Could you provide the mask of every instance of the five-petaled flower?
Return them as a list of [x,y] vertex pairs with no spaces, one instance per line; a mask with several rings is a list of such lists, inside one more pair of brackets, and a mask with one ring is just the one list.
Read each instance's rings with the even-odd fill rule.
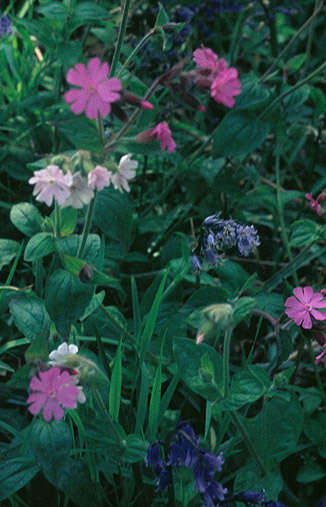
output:
[[285,314],[292,319],[299,327],[302,324],[303,329],[312,329],[312,317],[317,320],[326,320],[326,313],[318,310],[322,308],[326,308],[326,300],[323,300],[323,294],[319,292],[314,292],[311,286],[303,287],[297,287],[293,290],[294,295],[286,299],[285,306]]
[[73,180],[72,174],[69,171],[66,175],[57,165],[49,165],[44,169],[34,172],[34,176],[29,179],[29,183],[35,185],[33,192],[33,195],[37,195],[36,200],[43,202],[45,202],[49,207],[55,199],[59,205],[62,205],[70,195],[70,190]]
[[98,115],[104,117],[110,113],[111,109],[111,104],[120,98],[121,83],[119,79],[114,78],[107,79],[110,68],[107,63],[101,63],[100,58],[93,58],[88,61],[87,68],[82,63],[77,63],[74,68],[70,68],[67,73],[66,79],[71,84],[80,87],[72,89],[65,93],[64,99],[66,103],[70,104],[71,111],[76,114],[81,114],[84,110],[86,116],[91,119],[97,119]]
[[64,414],[63,408],[76,408],[77,404],[77,400],[80,395],[80,388],[76,385],[76,381],[67,371],[63,371],[58,367],[53,367],[46,371],[41,371],[31,379],[30,386],[31,393],[26,401],[29,405],[28,410],[34,415],[38,415],[42,409],[44,418],[48,423],[53,415],[55,420],[59,420],[63,418]]

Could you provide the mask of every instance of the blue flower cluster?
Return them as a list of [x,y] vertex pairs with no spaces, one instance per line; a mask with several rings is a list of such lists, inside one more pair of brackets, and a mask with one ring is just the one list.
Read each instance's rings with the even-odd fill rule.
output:
[[149,447],[145,461],[146,465],[152,467],[157,477],[158,492],[172,485],[172,470],[179,467],[185,467],[191,469],[193,472],[196,488],[203,495],[204,506],[211,507],[215,507],[215,501],[224,501],[227,490],[218,482],[214,479],[215,473],[221,471],[224,461],[222,452],[217,457],[199,446],[199,441],[193,429],[189,424],[181,422],[178,426],[178,430],[170,444],[167,459],[167,461],[161,457],[161,450],[162,442],[156,442]]
[[201,235],[197,246],[191,259],[192,266],[195,272],[201,270],[204,260],[211,264],[220,264],[224,250],[237,246],[240,255],[247,256],[254,251],[260,244],[258,233],[254,226],[246,226],[239,224],[232,219],[222,220],[217,212],[215,214],[205,218],[201,225]]
[[236,502],[243,502],[247,505],[261,505],[265,507],[285,507],[281,502],[267,501],[264,491],[256,492],[250,491],[246,491],[227,496],[228,490],[213,478],[217,472],[221,472],[224,460],[222,451],[217,457],[199,446],[200,443],[193,429],[188,423],[180,422],[177,427],[177,432],[171,442],[167,454],[167,459],[163,459],[161,455],[161,448],[164,444],[161,440],[150,445],[145,460],[146,465],[153,469],[157,477],[156,481],[157,487],[157,491],[161,491],[168,487],[172,486],[172,470],[181,467],[185,467],[192,470],[195,482],[196,488],[202,495],[204,502],[202,507],[229,507]]
[[6,15],[2,15],[0,18],[0,38],[4,37],[4,35],[8,35],[12,33],[13,32],[11,26],[12,24],[8,16]]

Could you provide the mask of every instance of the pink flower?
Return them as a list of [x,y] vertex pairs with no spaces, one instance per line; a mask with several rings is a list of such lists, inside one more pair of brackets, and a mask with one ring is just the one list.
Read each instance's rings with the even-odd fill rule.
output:
[[102,117],[107,116],[111,110],[111,103],[119,100],[120,96],[118,92],[121,90],[121,83],[119,79],[115,78],[106,79],[109,73],[109,65],[106,63],[101,64],[100,58],[93,58],[88,61],[87,68],[82,64],[78,63],[74,67],[68,70],[66,78],[69,83],[80,87],[80,89],[76,88],[69,90],[64,97],[66,103],[71,103],[70,108],[73,113],[80,114],[84,111],[87,117],[93,119],[97,119],[98,114]]
[[318,200],[313,199],[312,194],[310,193],[306,193],[305,195],[306,199],[310,201],[309,203],[312,210],[315,211],[320,217],[322,214],[321,207],[318,201]]
[[235,105],[235,101],[234,96],[241,94],[241,84],[238,78],[238,73],[235,68],[231,67],[220,72],[213,82],[211,86],[211,95],[213,99],[217,102],[221,103],[230,108],[231,108]]
[[66,175],[57,165],[48,165],[45,169],[34,172],[34,176],[28,180],[30,184],[35,184],[33,195],[37,195],[36,200],[44,202],[50,207],[54,198],[60,206],[70,195],[70,188],[72,184],[72,176],[69,171]]
[[311,316],[317,320],[326,320],[326,313],[319,311],[320,308],[326,308],[326,300],[322,301],[324,295],[319,292],[314,293],[312,287],[308,286],[303,288],[301,287],[296,287],[293,292],[296,297],[290,296],[285,303],[285,312],[299,327],[301,324],[304,329],[312,329],[312,323]]
[[326,342],[323,346],[323,348],[322,352],[318,355],[316,356],[315,360],[315,364],[319,364],[319,363],[323,357],[324,359],[324,366],[326,369]]
[[96,190],[95,189],[99,191],[104,190],[102,189],[110,184],[111,172],[108,171],[105,167],[97,165],[88,175],[88,187],[94,190]]
[[130,188],[128,182],[128,180],[135,178],[136,172],[135,170],[138,166],[138,162],[131,159],[132,154],[128,154],[121,157],[117,171],[111,175],[111,181],[115,189],[123,193],[123,189],[129,192]]
[[166,149],[168,153],[172,153],[176,148],[176,144],[172,137],[172,135],[167,123],[165,122],[160,122],[151,132],[156,138],[160,143],[160,147],[162,152]]
[[234,106],[235,102],[234,97],[235,96],[241,93],[241,84],[239,79],[237,70],[233,67],[228,68],[227,63],[223,58],[219,59],[215,53],[209,48],[205,48],[202,44],[201,48],[194,51],[193,56],[195,63],[200,67],[195,70],[195,82],[199,87],[211,89],[211,95],[214,100],[225,105],[230,108]]
[[205,48],[202,44],[201,48],[197,49],[193,52],[193,58],[196,64],[202,69],[209,70],[213,72],[215,72],[217,64],[217,55],[209,48]]
[[29,405],[28,410],[34,415],[38,415],[43,408],[43,416],[48,423],[53,415],[55,420],[63,419],[64,413],[63,408],[76,408],[77,405],[76,400],[80,395],[80,391],[75,380],[71,377],[67,371],[63,371],[58,367],[53,367],[46,371],[41,371],[31,379],[30,386],[31,393],[27,400]]

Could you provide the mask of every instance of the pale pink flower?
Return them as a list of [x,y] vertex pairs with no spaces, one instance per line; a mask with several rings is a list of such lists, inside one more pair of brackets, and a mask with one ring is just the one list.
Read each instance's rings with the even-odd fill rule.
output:
[[322,214],[321,207],[318,201],[318,200],[313,199],[312,194],[310,193],[306,193],[305,196],[306,198],[309,202],[311,209],[317,213],[320,217]]
[[66,175],[57,165],[48,165],[45,169],[34,172],[34,176],[28,180],[30,184],[35,184],[33,195],[37,195],[36,200],[44,202],[49,206],[51,206],[54,199],[60,205],[70,196],[70,189],[72,182],[72,176],[69,171]]
[[94,197],[94,193],[93,189],[89,188],[87,178],[82,176],[79,171],[73,174],[72,180],[72,184],[70,188],[70,194],[66,200],[62,203],[61,207],[64,208],[70,206],[77,209],[81,209],[84,205],[88,205],[93,198]]
[[58,367],[54,367],[46,371],[41,371],[31,379],[30,386],[31,393],[26,402],[31,405],[27,409],[34,415],[39,414],[43,408],[43,415],[45,420],[49,422],[53,415],[55,420],[59,420],[63,418],[64,414],[63,408],[76,408],[77,404],[76,400],[80,394],[80,390],[76,385],[76,381],[71,377],[67,371],[63,371]]
[[176,144],[172,137],[171,131],[168,126],[169,125],[165,122],[160,122],[151,132],[153,136],[157,137],[156,138],[160,143],[160,147],[162,152],[166,149],[168,153],[172,153],[176,148]]
[[130,189],[128,182],[128,180],[135,178],[136,172],[135,170],[138,166],[138,162],[131,159],[132,154],[128,154],[121,157],[117,170],[111,177],[111,181],[115,189],[119,190],[122,193],[124,188],[129,193]]
[[112,175],[113,174],[104,167],[102,166],[97,165],[88,175],[88,185],[91,189],[100,191],[110,184],[110,180]]
[[322,300],[324,295],[319,292],[314,293],[314,292],[311,286],[307,286],[302,289],[302,287],[296,287],[293,292],[295,296],[288,297],[285,303],[285,312],[299,327],[301,323],[303,328],[308,329],[312,329],[312,323],[311,316],[317,320],[326,320],[326,313],[318,310],[321,308],[326,308],[326,301]]
[[119,100],[120,96],[118,92],[122,89],[120,79],[114,78],[107,79],[110,67],[106,62],[102,64],[99,58],[93,58],[88,61],[87,68],[82,63],[77,63],[74,68],[69,69],[66,76],[67,80],[70,84],[81,87],[69,90],[64,97],[66,103],[71,103],[70,108],[73,113],[80,114],[84,111],[87,117],[93,119],[97,119],[98,114],[102,117],[107,116],[111,110],[111,103]]
[[238,78],[238,73],[235,68],[231,67],[232,68],[226,69],[219,73],[213,82],[211,86],[211,96],[216,102],[221,103],[230,108],[231,108],[235,105],[235,101],[234,96],[241,94],[241,84]]

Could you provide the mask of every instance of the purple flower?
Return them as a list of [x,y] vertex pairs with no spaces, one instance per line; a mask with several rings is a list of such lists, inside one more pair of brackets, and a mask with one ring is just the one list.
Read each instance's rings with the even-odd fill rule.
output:
[[11,27],[12,26],[12,22],[11,21],[7,15],[2,15],[0,19],[0,38],[1,38],[5,35],[9,35],[13,33],[13,31]]
[[255,503],[261,505],[266,500],[264,492],[264,490],[258,492],[249,491],[245,492],[241,492],[235,495],[234,495],[233,499],[245,502],[250,502]]
[[259,239],[257,230],[252,226],[243,226],[239,225],[237,232],[237,244],[239,251],[241,255],[247,256],[256,249],[256,247],[260,245],[260,241]]
[[323,298],[323,294],[319,292],[314,292],[311,286],[303,287],[296,287],[293,291],[294,295],[286,299],[285,306],[285,314],[292,319],[299,327],[301,324],[304,329],[312,329],[312,323],[311,316],[317,320],[326,320],[326,313],[318,310],[322,308],[326,308],[326,302]]

